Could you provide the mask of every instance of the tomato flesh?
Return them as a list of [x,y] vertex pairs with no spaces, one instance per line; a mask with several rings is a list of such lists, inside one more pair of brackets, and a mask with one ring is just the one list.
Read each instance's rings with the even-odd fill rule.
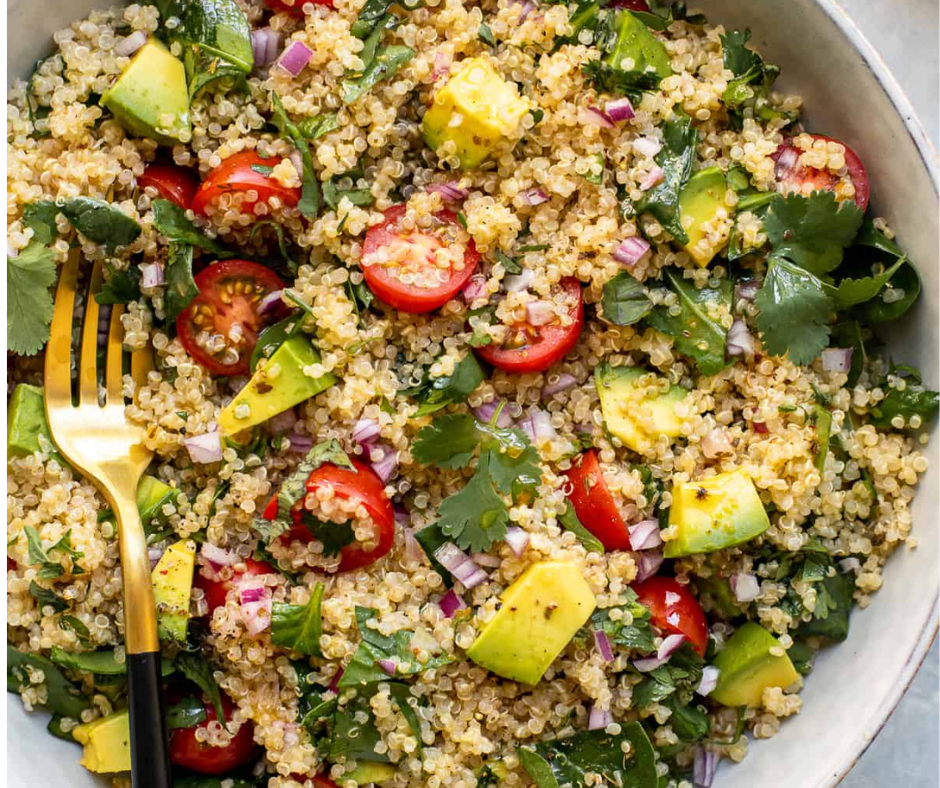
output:
[[615,8],[621,8],[633,11],[649,12],[650,10],[645,0],[614,0],[610,3],[610,7]]
[[[771,157],[775,162],[775,175],[779,183],[783,184],[788,191],[802,192],[803,185],[810,184],[813,191],[834,191],[840,182],[838,177],[827,171],[804,166],[799,161],[800,155],[804,152],[789,141],[784,141]],[[823,135],[813,134],[812,139],[836,142],[844,147],[845,151],[844,155],[847,173],[855,189],[854,200],[859,208],[863,211],[867,208],[870,195],[870,186],[867,172],[861,160],[853,150],[846,144]]]
[[[267,202],[276,197],[283,206],[294,207],[300,199],[302,189],[285,187],[276,180],[265,174],[266,169],[278,164],[281,160],[277,158],[265,159],[253,150],[239,152],[226,159],[208,174],[193,198],[191,206],[194,212],[205,215],[209,206],[215,204],[223,194],[240,194],[244,196],[240,206],[241,212],[251,214],[256,203],[260,201]],[[257,195],[253,200],[246,196],[251,190]]]
[[[306,483],[307,492],[314,492],[325,485],[332,487],[335,497],[358,501],[364,506],[379,529],[378,543],[372,550],[363,550],[356,542],[342,547],[340,563],[337,571],[342,572],[360,568],[372,564],[389,552],[393,544],[395,525],[393,508],[385,493],[383,483],[371,468],[358,460],[352,459],[356,472],[327,463],[312,471]],[[294,525],[281,538],[287,542],[294,541],[309,542],[315,538],[303,523],[303,510],[296,507],[292,513]],[[275,519],[278,510],[277,497],[273,496],[266,506],[262,516],[267,519]]]
[[330,8],[334,7],[332,0],[295,0],[294,5],[289,5],[281,0],[265,0],[265,4],[274,12],[279,13],[285,13],[297,18],[303,18],[305,15],[303,8],[306,2],[311,2],[315,5],[322,5]]
[[596,451],[592,449],[583,453],[566,475],[573,488],[568,497],[580,522],[595,536],[599,539],[607,551],[624,550],[631,549],[628,529],[604,480]]
[[[242,724],[237,733],[225,747],[216,747],[196,739],[196,731],[201,728],[205,729],[216,717],[214,707],[203,698],[206,720],[189,728],[176,729],[170,732],[169,745],[169,754],[171,763],[198,773],[208,775],[220,775],[244,765],[257,758],[260,752],[253,739],[253,724],[247,721]],[[230,718],[236,707],[226,694],[221,694],[222,704],[226,719]]]
[[138,185],[142,188],[151,187],[155,189],[161,197],[174,203],[185,210],[189,208],[199,187],[199,182],[190,169],[171,164],[155,162],[147,165],[143,174],[138,180]]
[[687,587],[680,584],[673,578],[661,577],[653,577],[632,586],[638,597],[638,602],[649,609],[652,623],[660,630],[668,633],[685,635],[693,647],[699,654],[704,656],[708,642],[708,628],[704,612],[697,600]]
[[526,323],[514,327],[516,334],[524,337],[524,344],[518,347],[503,347],[493,344],[474,349],[480,357],[492,365],[507,372],[519,373],[544,371],[559,361],[576,345],[584,324],[584,309],[580,285],[577,279],[565,277],[560,284],[576,301],[569,314],[572,322],[568,325],[554,323],[536,327]]
[[[434,215],[438,225],[432,230],[402,229],[399,222],[406,212],[406,205],[400,204],[386,210],[384,222],[368,229],[363,245],[363,274],[368,286],[379,299],[400,311],[418,313],[431,311],[442,306],[459,292],[471,277],[480,261],[472,239],[466,238],[454,212],[443,210]],[[437,265],[435,255],[438,250],[449,247],[465,239],[462,268],[452,266],[446,269]],[[418,282],[405,282],[402,276],[418,277]]]
[[278,573],[276,569],[266,562],[250,559],[245,559],[246,570],[242,572],[236,572],[228,581],[216,580],[205,577],[201,572],[197,571],[194,580],[194,586],[203,590],[208,606],[207,615],[211,616],[215,609],[225,604],[229,590],[236,585],[241,578],[247,575],[252,576]]
[[[213,375],[228,376],[248,373],[251,354],[260,332],[270,321],[258,314],[258,307],[265,296],[284,287],[280,278],[267,267],[246,260],[226,260],[209,266],[195,276],[195,281],[200,293],[177,318],[177,331],[187,353]],[[211,335],[220,334],[227,339],[222,352],[210,353],[197,339],[203,331]],[[235,325],[240,326],[240,338],[233,340],[230,333]]]

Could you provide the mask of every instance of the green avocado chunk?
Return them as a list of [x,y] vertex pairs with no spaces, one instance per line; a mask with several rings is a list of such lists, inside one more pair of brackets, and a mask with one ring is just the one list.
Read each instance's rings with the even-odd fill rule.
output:
[[147,528],[154,517],[159,515],[163,506],[179,494],[179,490],[171,487],[153,476],[144,475],[139,482],[136,494],[136,503],[143,527]]
[[729,707],[746,706],[758,708],[761,704],[764,690],[769,687],[786,688],[798,679],[799,675],[783,647],[767,630],[753,622],[747,622],[738,629],[715,658],[714,665],[719,671],[718,684],[708,697]]
[[726,238],[716,244],[710,244],[708,238],[710,233],[718,222],[729,217],[732,212],[725,202],[725,196],[728,189],[725,174],[720,167],[715,166],[696,172],[682,188],[679,194],[679,204],[680,222],[685,230],[689,240],[683,247],[700,267],[705,267],[724,244]]
[[395,767],[390,764],[380,763],[358,762],[356,768],[343,774],[342,779],[342,783],[349,781],[355,782],[357,785],[362,786],[372,784],[379,784],[393,779],[396,773]]
[[674,485],[672,493],[673,502],[669,512],[669,525],[676,527],[676,537],[666,542],[664,555],[668,558],[711,552],[747,542],[766,531],[770,524],[769,519],[752,480],[742,468],[703,479]]
[[298,335],[285,340],[266,362],[260,362],[249,382],[222,411],[218,420],[219,427],[224,435],[230,436],[262,423],[325,390],[337,382],[338,378],[330,373],[314,378],[305,374],[304,369],[320,362],[320,356],[305,336]]
[[[8,424],[7,447],[8,456],[28,456],[43,449],[39,436],[44,437],[42,443],[48,447],[53,445],[44,410],[43,388],[23,383],[19,383],[16,388],[8,406]],[[66,463],[64,459],[53,449],[49,455],[62,465]]]
[[94,773],[112,773],[129,771],[131,767],[129,719],[127,709],[78,726],[72,730],[72,737],[84,746],[84,752],[80,764]]
[[120,124],[131,134],[169,144],[188,141],[191,136],[191,125],[186,77],[183,63],[171,55],[168,49],[156,39],[151,38],[134,56],[115,83],[102,97],[100,103],[111,111]]
[[191,540],[182,540],[168,547],[152,571],[152,581],[157,612],[158,634],[159,638],[185,642],[190,614],[190,603],[194,574],[196,544]]

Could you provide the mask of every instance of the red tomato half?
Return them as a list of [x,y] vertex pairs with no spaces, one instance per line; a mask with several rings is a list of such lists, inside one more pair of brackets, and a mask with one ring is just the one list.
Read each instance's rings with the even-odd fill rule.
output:
[[295,206],[301,197],[301,188],[287,188],[266,174],[259,168],[270,167],[279,163],[279,159],[265,159],[253,150],[235,154],[224,160],[220,165],[210,172],[197,191],[191,206],[195,213],[206,214],[206,208],[224,194],[245,193],[252,190],[258,195],[256,199],[243,201],[241,207],[242,213],[249,213],[254,205],[259,200],[266,202],[276,196],[284,206]]
[[579,521],[595,536],[599,539],[607,551],[631,549],[629,533],[603,477],[596,450],[585,451],[566,474],[573,488],[568,497],[571,502]]
[[[261,751],[253,742],[253,723],[244,722],[226,747],[216,747],[197,740],[195,734],[197,729],[207,727],[208,723],[217,719],[213,705],[203,699],[207,720],[194,727],[171,730],[169,741],[169,753],[171,763],[201,774],[212,775],[220,775],[244,765],[257,758]],[[227,719],[236,707],[224,692],[222,696],[222,706]]]
[[669,633],[685,635],[693,647],[699,654],[704,655],[707,647],[708,639],[708,629],[704,612],[696,599],[686,586],[680,585],[674,578],[660,577],[653,577],[633,586],[633,590],[638,594],[638,602],[650,610],[652,623],[661,630]]
[[519,373],[544,371],[563,358],[576,344],[584,324],[584,309],[580,286],[577,280],[573,278],[562,279],[561,284],[569,294],[576,298],[576,304],[570,312],[571,324],[564,326],[557,322],[537,327],[526,323],[515,326],[515,334],[524,338],[515,347],[488,345],[475,349],[478,355],[493,366],[508,372]]
[[[809,183],[813,190],[834,190],[840,180],[830,172],[804,166],[798,161],[802,151],[789,142],[783,142],[772,156],[776,163],[775,174],[778,181],[786,186],[788,190],[801,191],[803,185]],[[861,160],[853,150],[846,144],[823,135],[812,134],[813,139],[837,142],[845,147],[845,161],[848,176],[855,188],[854,200],[859,208],[863,211],[867,208],[870,194],[870,186],[867,172]]]
[[[327,463],[314,470],[308,478],[305,489],[310,493],[325,485],[331,486],[338,498],[359,500],[380,528],[378,545],[370,551],[364,551],[355,543],[343,547],[338,571],[348,571],[369,565],[388,553],[394,541],[394,510],[384,491],[384,485],[371,468],[356,459],[352,459],[356,472]],[[281,537],[289,542],[295,540],[303,542],[311,541],[314,537],[302,521],[302,511],[296,509],[293,513],[294,526]],[[277,513],[277,499],[275,495],[268,503],[263,513],[264,518],[273,519]]]
[[[209,266],[194,277],[200,293],[177,318],[176,325],[181,341],[189,355],[214,375],[229,376],[248,373],[251,353],[261,330],[269,322],[258,314],[258,307],[264,296],[285,287],[279,277],[267,267],[246,260],[226,260]],[[220,353],[212,354],[197,343],[197,338],[202,331],[225,336],[227,340],[224,348]],[[241,339],[236,343],[228,339],[230,330],[237,324],[241,326]],[[237,359],[226,357],[230,350],[237,351]]]
[[265,4],[274,12],[279,13],[286,13],[297,18],[303,18],[305,14],[303,8],[306,2],[311,2],[315,5],[322,5],[330,8],[334,7],[332,0],[294,0],[294,5],[289,5],[283,0],[265,0]]
[[185,210],[189,208],[199,187],[199,181],[190,169],[171,164],[155,162],[147,165],[143,174],[138,180],[138,185],[142,188],[151,187],[155,188],[161,197],[174,203]]
[[[472,241],[461,228],[454,213],[444,209],[435,215],[439,225],[431,231],[401,229],[399,223],[407,208],[401,203],[385,211],[385,221],[368,229],[361,253],[364,259],[380,257],[384,259],[361,266],[367,285],[380,300],[401,311],[413,313],[427,312],[441,307],[461,290],[477,267],[479,256]],[[437,250],[459,242],[461,235],[465,240],[463,266],[458,270],[453,267],[446,269],[436,267],[434,254]],[[436,273],[433,280],[425,283],[403,281],[402,276],[425,278]]]
[[624,8],[632,11],[649,12],[650,10],[645,0],[614,0],[610,3],[610,7],[615,8]]
[[208,604],[208,610],[207,615],[211,616],[216,608],[225,604],[228,591],[245,575],[261,575],[277,573],[277,570],[266,562],[256,561],[250,558],[245,560],[246,568],[245,572],[235,573],[229,581],[213,580],[205,577],[197,569],[194,579],[194,586],[203,590],[205,598]]

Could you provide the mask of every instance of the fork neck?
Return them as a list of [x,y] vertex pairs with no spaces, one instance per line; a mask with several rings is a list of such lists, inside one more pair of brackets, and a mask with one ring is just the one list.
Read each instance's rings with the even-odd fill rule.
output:
[[159,651],[159,642],[157,632],[157,622],[148,549],[136,502],[128,496],[120,496],[113,503],[119,531],[121,564],[123,577],[125,638],[127,653],[134,654]]

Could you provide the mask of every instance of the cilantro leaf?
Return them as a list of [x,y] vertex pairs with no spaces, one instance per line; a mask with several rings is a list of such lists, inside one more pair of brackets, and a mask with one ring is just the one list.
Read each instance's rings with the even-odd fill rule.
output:
[[733,30],[724,35],[720,36],[724,66],[736,76],[743,76],[753,69],[762,66],[762,59],[756,52],[746,47],[752,33],[748,29],[744,31]]
[[49,289],[56,279],[56,267],[51,249],[34,240],[15,257],[8,257],[7,272],[7,335],[8,349],[21,356],[33,355],[41,350],[48,340],[53,312],[53,301]]
[[484,465],[494,484],[500,492],[506,493],[522,491],[533,492],[541,481],[542,472],[539,463],[539,455],[537,450],[531,446],[525,433],[515,428],[499,428],[477,423],[477,431],[485,436],[481,442],[482,451],[479,465]]
[[820,276],[833,270],[841,263],[844,250],[856,236],[862,223],[863,213],[852,200],[838,202],[834,194],[828,191],[815,191],[808,198],[798,194],[775,197],[764,220],[764,229],[776,256],[787,258],[816,276]]
[[698,741],[707,736],[711,725],[710,719],[703,706],[692,703],[682,704],[677,697],[674,695],[666,699],[665,705],[672,710],[672,714],[669,718],[669,722],[673,730],[682,741]]
[[497,42],[493,33],[490,27],[484,23],[478,27],[478,35],[479,39],[491,47],[497,47]]
[[755,305],[761,310],[756,319],[765,348],[770,354],[778,356],[788,355],[791,362],[798,365],[811,363],[827,345],[831,329],[828,321],[835,305],[824,290],[822,282],[812,274],[787,260],[771,258],[763,285],[755,296]]
[[33,236],[31,240],[44,245],[50,245],[57,235],[56,216],[60,212],[54,201],[44,200],[24,205],[22,220],[24,225],[33,230]]
[[141,234],[141,228],[137,221],[126,214],[117,207],[103,200],[80,196],[57,201],[57,207],[66,217],[75,229],[96,243],[105,244],[108,249],[131,244]]
[[[655,634],[651,627],[651,617],[648,609],[639,603],[636,592],[629,588],[621,596],[620,604],[613,608],[596,609],[590,617],[590,629],[605,631],[611,643],[630,649],[635,649],[642,652],[651,652],[655,650],[654,640]],[[622,616],[615,620],[610,617],[610,612],[614,609],[618,609],[623,613],[629,614],[632,623],[626,624]]]
[[605,551],[602,543],[582,524],[577,516],[571,503],[567,501],[565,510],[557,519],[566,530],[573,532],[584,547],[589,552],[596,552],[603,555]]
[[318,582],[311,592],[310,599],[305,605],[290,604],[274,602],[272,606],[271,621],[271,642],[276,645],[296,651],[309,656],[321,656],[320,639],[322,632],[322,621],[320,607],[325,586]]
[[505,502],[496,492],[485,466],[485,461],[481,460],[482,465],[463,489],[444,500],[439,509],[439,526],[446,535],[451,536],[460,548],[474,552],[483,552],[489,549],[494,542],[504,539],[507,531],[509,515]]
[[194,683],[208,696],[216,714],[216,718],[225,724],[226,718],[221,698],[221,692],[215,679],[212,667],[199,653],[182,651],[178,655],[175,661],[176,665],[186,678]]
[[427,387],[422,387],[417,396],[422,400],[422,404],[415,413],[415,418],[433,413],[445,407],[449,404],[466,402],[467,398],[483,381],[485,377],[482,369],[473,353],[469,353],[456,365],[452,375],[429,379]]
[[908,264],[905,257],[901,257],[891,266],[878,275],[856,278],[845,277],[835,285],[827,285],[826,290],[832,297],[837,309],[842,310],[871,300],[878,294],[898,271],[903,266]]
[[130,264],[126,270],[119,270],[110,264],[106,263],[108,278],[102,284],[100,292],[95,295],[95,299],[98,304],[126,304],[141,298],[140,285],[141,276],[140,267]]
[[423,428],[418,432],[412,450],[413,458],[423,464],[433,464],[440,468],[462,468],[468,464],[480,440],[476,427],[476,420],[470,414],[448,414],[438,418],[430,425]]
[[603,318],[616,325],[623,326],[633,325],[638,322],[649,313],[653,306],[647,295],[645,288],[632,276],[627,272],[621,272],[605,283],[603,287],[601,301]]

